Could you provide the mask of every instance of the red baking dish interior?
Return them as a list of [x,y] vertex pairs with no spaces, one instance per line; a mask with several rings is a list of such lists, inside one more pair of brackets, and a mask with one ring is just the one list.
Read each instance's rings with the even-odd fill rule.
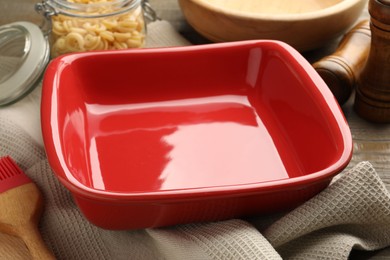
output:
[[60,179],[73,193],[92,198],[133,200],[192,198],[253,191],[268,191],[293,188],[298,189],[310,184],[330,179],[344,168],[350,160],[352,148],[350,131],[334,98],[324,83],[305,60],[296,51],[284,44],[272,41],[250,41],[200,46],[73,54],[56,59],[49,66],[45,75],[42,105],[42,125],[46,151],[51,165]]

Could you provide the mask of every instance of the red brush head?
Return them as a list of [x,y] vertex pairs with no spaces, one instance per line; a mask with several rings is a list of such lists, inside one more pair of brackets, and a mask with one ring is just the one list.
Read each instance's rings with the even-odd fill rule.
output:
[[18,166],[11,157],[7,156],[0,158],[0,193],[4,192],[10,189],[32,182],[30,178],[26,175],[24,173]]

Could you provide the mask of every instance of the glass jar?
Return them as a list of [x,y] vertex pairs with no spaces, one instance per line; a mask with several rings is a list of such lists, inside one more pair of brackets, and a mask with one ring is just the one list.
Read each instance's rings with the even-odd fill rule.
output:
[[134,48],[138,48],[144,45],[146,31],[145,22],[141,0],[44,0],[43,2],[36,5],[36,10],[45,16],[46,23],[43,27],[46,32],[49,36],[51,59],[60,55],[72,52],[79,52],[95,50],[108,50]]
[[36,87],[49,60],[49,44],[38,26],[32,23],[26,22],[15,22],[9,24],[0,26],[0,106],[8,105],[13,103],[25,96]]

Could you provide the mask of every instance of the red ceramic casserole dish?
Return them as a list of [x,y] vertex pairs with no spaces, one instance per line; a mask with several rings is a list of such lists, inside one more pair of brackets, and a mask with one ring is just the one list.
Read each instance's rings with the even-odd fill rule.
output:
[[327,186],[333,177],[348,164],[352,153],[352,141],[349,128],[335,99],[325,84],[307,61],[296,51],[284,43],[273,41],[247,41],[241,42],[185,47],[95,52],[72,54],[54,59],[48,67],[44,78],[41,116],[44,142],[49,162],[59,180],[69,189],[86,218],[98,226],[110,229],[134,229],[163,226],[198,221],[210,221],[290,209],[309,199]]

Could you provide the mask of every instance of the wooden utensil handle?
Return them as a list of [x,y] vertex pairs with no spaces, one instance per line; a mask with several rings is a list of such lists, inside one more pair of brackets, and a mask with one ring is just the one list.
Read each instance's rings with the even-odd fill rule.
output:
[[364,20],[359,23],[344,36],[335,52],[313,64],[313,66],[326,83],[337,99],[340,105],[344,104],[350,96],[365,63],[369,52],[370,46],[371,34],[369,24],[369,20]]
[[52,252],[48,249],[43,240],[36,225],[28,223],[24,224],[26,225],[21,226],[18,233],[19,237],[23,240],[27,247],[32,257],[32,259],[37,260],[52,260],[56,259]]

